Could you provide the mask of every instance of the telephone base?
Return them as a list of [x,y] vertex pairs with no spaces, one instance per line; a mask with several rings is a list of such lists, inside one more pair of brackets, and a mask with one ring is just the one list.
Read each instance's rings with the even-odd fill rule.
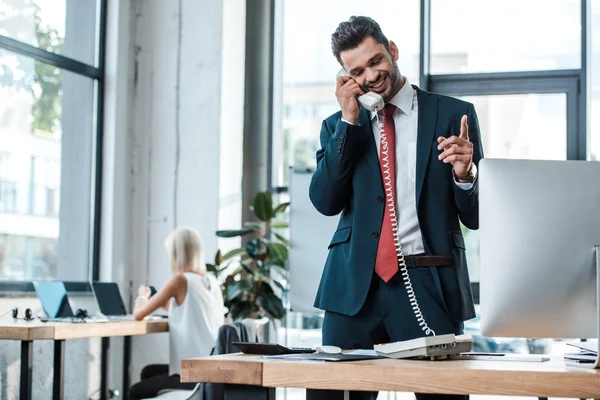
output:
[[[414,359],[427,359],[433,361],[449,359],[461,353],[471,352],[472,348],[472,339],[469,337],[457,337],[454,335],[443,335],[419,339],[421,342],[411,348],[399,349],[396,351],[393,349],[394,343],[384,346],[375,346],[375,350],[379,355],[390,358],[403,359],[407,358]],[[399,342],[395,345],[403,343]]]

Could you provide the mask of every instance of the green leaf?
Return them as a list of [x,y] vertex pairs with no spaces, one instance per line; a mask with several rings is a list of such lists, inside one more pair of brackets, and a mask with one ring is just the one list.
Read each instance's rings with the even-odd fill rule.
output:
[[251,316],[256,311],[255,307],[251,302],[245,301],[233,301],[229,306],[231,316],[234,321],[240,320]]
[[[231,277],[232,279],[236,277],[238,275],[243,271],[243,268],[240,266],[234,270],[233,271],[229,273],[228,278]],[[222,272],[223,272],[223,270],[219,271]]]
[[208,272],[212,272],[218,275],[218,271],[215,265],[211,264],[206,264],[206,268]]
[[255,231],[251,229],[242,229],[240,230],[221,230],[216,232],[217,237],[228,238],[240,236],[244,236]]
[[275,216],[285,211],[290,204],[289,202],[285,202],[278,205],[273,211],[273,216]]
[[271,281],[279,288],[283,291],[287,291],[287,290],[279,281],[275,280]]
[[272,218],[272,202],[269,192],[258,192],[255,197],[253,205],[253,211],[256,216],[259,220],[267,222]]
[[285,314],[285,309],[281,299],[275,295],[271,287],[266,283],[261,284],[262,291],[258,294],[257,301],[258,305],[262,307],[269,316],[274,319],[281,319]]
[[240,281],[235,281],[229,285],[228,285],[226,290],[227,300],[232,300],[238,297],[244,293],[249,291],[253,288],[251,282],[244,280],[238,280]]
[[261,281],[269,283],[271,279],[270,277],[270,273],[268,271],[264,270],[259,270],[255,272],[257,276]]
[[255,274],[255,272],[253,268],[249,265],[243,262],[240,262],[241,266],[249,273],[253,275]]
[[284,276],[287,276],[287,266],[278,264],[271,264],[270,262],[269,266],[272,268],[277,268],[277,272],[278,270],[280,274]]
[[254,221],[244,222],[243,226],[254,230],[255,231],[260,231],[262,228],[262,224],[259,222]]
[[274,232],[275,237],[280,241],[281,241],[284,246],[289,247],[290,245],[290,241],[286,238],[280,234]]
[[244,248],[237,248],[239,249],[235,249],[228,252],[224,255],[223,254],[222,259],[221,263],[240,255],[245,254],[246,252]]
[[288,251],[287,247],[280,243],[272,242],[269,246],[269,253],[270,261],[274,264],[279,264],[284,265],[288,258]]
[[258,238],[247,242],[245,248],[247,254],[253,258],[262,258],[267,254],[268,250],[268,246],[266,246],[264,241],[260,238]]
[[279,229],[286,228],[289,226],[288,222],[284,221],[275,221],[271,223],[271,227],[274,228]]
[[219,265],[223,262],[221,250],[219,249],[216,254],[215,257],[215,265]]

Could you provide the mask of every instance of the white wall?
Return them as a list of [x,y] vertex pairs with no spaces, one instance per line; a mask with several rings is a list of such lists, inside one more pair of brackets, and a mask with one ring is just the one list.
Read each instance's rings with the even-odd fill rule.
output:
[[[133,45],[131,40],[135,15],[132,11],[132,6],[129,1],[109,0],[107,7],[106,56],[105,61],[105,90],[103,152],[103,175],[101,229],[100,279],[106,281],[114,281],[118,283],[125,302],[129,304],[130,295],[132,234],[131,217],[132,208],[131,167],[131,135],[133,122],[131,117],[133,78]],[[110,370],[109,388],[122,390],[123,340],[119,338],[111,339]]]
[[[208,259],[215,253],[217,246],[215,234],[218,225],[219,195],[219,165],[222,1],[208,0],[184,0],[168,2],[156,0],[134,0],[132,11],[135,18],[132,39],[135,57],[131,117],[132,175],[130,269],[134,289],[142,282],[160,287],[171,275],[163,242],[168,233],[177,226],[190,226],[198,230],[203,238]],[[168,335],[162,334],[133,339],[132,380],[137,381],[141,368],[147,363],[168,362]]]
[[[211,259],[217,249],[216,231],[218,227],[220,185],[220,143],[223,4],[221,0],[133,0],[129,1],[109,0],[108,4],[103,171],[101,256],[101,280],[117,281],[127,304],[137,295],[134,288],[143,283],[160,287],[171,276],[163,241],[173,227],[185,225],[197,228],[204,240],[207,258]],[[68,341],[66,348],[65,391],[67,399],[86,398],[99,384],[99,339]],[[143,366],[149,363],[168,362],[168,334],[157,334],[133,339],[131,382],[135,383]],[[19,342],[4,342],[0,343],[0,399],[18,398]],[[41,398],[51,389],[52,371],[52,342],[34,344],[34,398]],[[109,387],[122,390],[122,339],[111,339],[111,369]],[[10,310],[13,304],[39,306],[36,299],[0,298],[0,310]],[[241,124],[239,121],[230,131],[229,140],[241,139]],[[223,194],[235,193],[235,182]],[[242,179],[240,170],[233,179]]]

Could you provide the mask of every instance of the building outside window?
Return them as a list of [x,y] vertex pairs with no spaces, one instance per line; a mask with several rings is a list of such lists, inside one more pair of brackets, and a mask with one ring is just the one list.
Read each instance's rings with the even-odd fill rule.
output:
[[100,187],[96,187],[95,162],[97,155],[98,122],[99,114],[98,103],[102,80],[101,70],[103,30],[100,21],[102,0],[0,0],[0,281],[28,281],[38,279],[86,280],[92,278],[95,196]]

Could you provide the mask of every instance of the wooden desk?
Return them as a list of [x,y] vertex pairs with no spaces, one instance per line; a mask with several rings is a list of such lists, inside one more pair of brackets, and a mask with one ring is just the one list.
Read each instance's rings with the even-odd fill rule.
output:
[[427,393],[508,395],[519,396],[549,397],[600,398],[600,371],[565,365],[560,357],[544,362],[474,361],[423,361],[386,359],[351,362],[331,362],[271,360],[255,356],[236,354],[181,360],[181,378],[183,382],[215,382],[228,384],[225,389],[239,398],[252,399],[274,399],[274,388],[279,387],[344,390],[397,391]]
[[63,399],[63,393],[65,340],[70,339],[102,337],[101,398],[105,398],[108,390],[108,353],[110,337],[124,337],[125,341],[124,351],[123,384],[123,398],[126,399],[129,385],[130,343],[131,336],[136,336],[169,331],[167,319],[138,321],[119,321],[88,323],[62,323],[16,320],[6,318],[0,322],[0,340],[21,340],[20,399],[31,399],[32,388],[33,340],[54,340],[53,399]]

